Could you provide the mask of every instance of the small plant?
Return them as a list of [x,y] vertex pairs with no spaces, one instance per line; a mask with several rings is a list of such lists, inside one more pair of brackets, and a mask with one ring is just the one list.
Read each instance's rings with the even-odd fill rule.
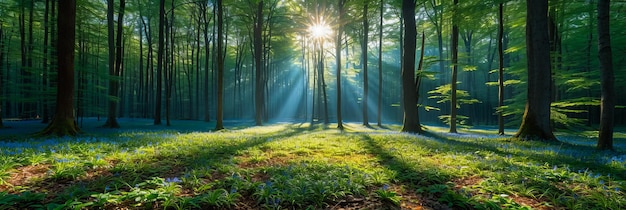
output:
[[376,195],[382,200],[388,202],[390,202],[395,205],[399,205],[401,200],[401,196],[397,195],[397,193],[388,189],[389,187],[388,185],[384,185],[382,188],[375,191]]

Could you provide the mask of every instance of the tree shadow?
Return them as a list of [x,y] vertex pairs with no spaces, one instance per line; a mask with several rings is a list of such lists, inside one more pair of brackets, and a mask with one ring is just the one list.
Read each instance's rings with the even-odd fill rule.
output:
[[460,195],[446,185],[455,177],[443,170],[437,169],[434,166],[420,169],[393,155],[391,151],[384,148],[377,142],[368,135],[361,134],[360,137],[369,153],[376,156],[380,160],[380,164],[389,169],[396,172],[397,174],[395,178],[402,183],[407,185],[414,190],[418,190],[427,188],[430,186],[441,186],[443,190],[439,191],[425,192],[425,194],[420,201],[424,206],[436,209],[466,209],[471,208],[472,204],[466,202],[462,199],[454,200],[445,200],[449,203],[444,204],[439,201],[444,196],[461,198]]
[[[572,144],[565,142],[541,142],[541,144],[546,144],[546,148],[525,148],[521,146],[516,146],[516,141],[506,141],[499,145],[496,143],[482,144],[474,142],[458,140],[451,136],[439,133],[430,132],[426,132],[422,135],[440,144],[454,144],[468,152],[477,151],[488,151],[503,157],[512,154],[504,150],[509,147],[515,147],[520,150],[528,152],[523,157],[529,160],[541,163],[550,163],[550,165],[566,165],[583,170],[588,170],[599,171],[605,173],[615,174],[616,178],[622,179],[626,178],[626,170],[622,168],[610,166],[603,164],[598,164],[598,159],[591,159],[595,156],[619,155],[623,153],[607,151],[600,151],[590,146]],[[545,154],[547,151],[555,154],[551,155]]]

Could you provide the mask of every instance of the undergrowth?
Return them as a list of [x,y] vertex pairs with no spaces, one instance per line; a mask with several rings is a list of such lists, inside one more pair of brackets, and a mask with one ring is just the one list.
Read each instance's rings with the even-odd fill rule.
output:
[[0,143],[0,209],[91,209],[114,208],[149,209],[198,209],[207,207],[221,209],[326,209],[338,207],[348,208],[409,208],[423,206],[440,209],[551,209],[555,208],[576,209],[626,209],[625,187],[626,157],[623,152],[599,152],[589,146],[564,143],[526,142],[511,142],[507,138],[469,132],[462,134],[447,134],[430,127],[428,135],[414,135],[401,133],[385,128],[367,128],[349,123],[344,132],[318,125],[300,124],[277,124],[269,126],[214,132],[132,131],[72,138],[54,138],[44,139],[24,138]]

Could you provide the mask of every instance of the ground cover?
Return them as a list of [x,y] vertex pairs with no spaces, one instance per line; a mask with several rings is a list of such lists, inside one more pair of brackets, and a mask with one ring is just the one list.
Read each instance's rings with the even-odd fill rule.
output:
[[398,127],[366,127],[356,124],[347,124],[347,130],[339,131],[332,125],[300,123],[280,123],[259,127],[249,127],[247,122],[232,123],[231,129],[218,132],[208,132],[209,123],[193,122],[175,122],[175,127],[154,127],[147,121],[127,121],[125,129],[113,130],[91,127],[77,138],[33,138],[24,134],[29,129],[2,130],[0,145],[0,209],[283,209],[556,209],[626,209],[626,200],[623,190],[626,184],[626,156],[624,152],[624,132],[616,133],[617,152],[600,152],[593,148],[593,132],[559,133],[560,143],[530,142],[514,142],[505,137],[495,136],[490,128],[463,130],[461,134],[447,134],[443,128],[428,126],[426,135],[413,135],[396,132]]

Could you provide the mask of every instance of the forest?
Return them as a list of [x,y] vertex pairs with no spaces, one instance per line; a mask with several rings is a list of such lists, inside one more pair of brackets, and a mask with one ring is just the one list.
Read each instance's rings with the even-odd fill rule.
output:
[[561,0],[133,0],[0,0],[0,209],[610,209],[626,209],[626,91],[626,31],[626,1],[608,0],[565,1]]

